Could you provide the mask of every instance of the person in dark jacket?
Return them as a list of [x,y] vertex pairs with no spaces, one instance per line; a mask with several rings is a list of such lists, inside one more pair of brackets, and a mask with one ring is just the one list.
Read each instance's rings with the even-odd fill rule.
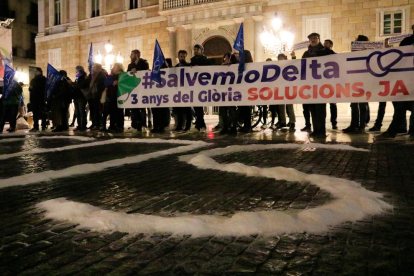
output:
[[[330,110],[331,116],[330,120],[332,125],[332,129],[336,130],[337,128],[338,130],[337,123],[337,104],[335,103],[330,103]],[[333,41],[329,39],[326,39],[324,42],[324,47],[332,50],[333,46]]]
[[[191,127],[192,117],[192,112],[191,107],[174,107],[173,110],[174,113],[177,114],[177,125],[175,131],[189,131]],[[191,65],[186,60],[188,54],[186,50],[181,50],[178,52],[178,56],[179,62],[175,67],[187,67]],[[184,125],[184,120],[185,122],[185,128]]]
[[[104,71],[101,64],[95,63],[92,68],[92,73],[89,77],[90,81],[88,95],[86,98],[88,102],[90,110],[90,116],[92,120],[92,124],[88,129],[95,130],[99,130],[101,123],[101,117],[102,117],[100,109],[100,102],[102,94],[105,89],[104,83],[107,76]],[[102,122],[102,124],[106,124],[106,122]]]
[[69,129],[68,124],[68,119],[69,105],[71,101],[72,87],[68,81],[70,80],[67,76],[67,72],[63,70],[59,72],[62,77],[57,86],[52,93],[50,102],[50,106],[52,115],[53,125],[54,127],[53,132],[65,131]]
[[[365,129],[366,125],[369,121],[369,108],[368,103],[364,102],[360,102],[362,103],[352,103],[350,104],[351,110],[351,121],[350,125],[346,128],[342,130],[344,133],[351,134],[360,134],[365,133]],[[367,37],[363,35],[359,35],[356,40],[357,41],[369,41],[368,37]]]
[[[165,128],[169,126],[170,122],[170,117],[171,117],[170,113],[170,109],[165,107],[155,107],[150,110],[152,110],[153,118],[153,128],[150,133],[163,133]],[[166,61],[161,67],[161,69],[168,68],[168,64]]]
[[[240,132],[242,132],[247,133],[252,132],[251,121],[252,117],[251,119],[252,106],[239,106],[240,113],[244,123],[242,128],[240,128]],[[250,51],[249,50],[245,50],[245,63],[252,63],[253,61],[253,59]]]
[[[237,133],[237,124],[238,126],[237,113],[236,106],[220,106],[219,108],[219,112],[221,112],[223,126],[221,132],[220,130],[220,134],[227,134],[236,135]],[[229,52],[223,57],[223,65],[227,65],[228,66],[232,64],[236,64],[239,62],[238,61],[235,55]]]
[[[192,57],[190,61],[190,65],[191,67],[196,66],[208,66],[212,65],[210,61],[204,54],[204,48],[201,44],[196,44],[193,49],[194,49],[194,57]],[[201,106],[197,107],[194,107],[194,108],[196,115],[196,119],[195,128],[200,131],[205,131],[206,129],[206,125],[204,119],[204,108]]]
[[43,120],[41,126],[43,131],[47,128],[46,115],[45,87],[46,83],[46,78],[43,74],[42,68],[37,67],[35,71],[35,77],[31,80],[29,89],[30,93],[30,101],[33,114],[34,127],[30,131],[39,131],[39,120]]
[[75,69],[76,69],[76,78],[75,83],[68,79],[68,83],[72,85],[73,89],[71,90],[75,108],[75,113],[77,120],[77,126],[76,130],[81,131],[86,130],[87,121],[86,110],[87,99],[86,101],[85,95],[89,95],[89,80],[83,66],[78,65]]
[[15,84],[15,87],[13,92],[7,100],[5,99],[2,100],[3,104],[2,114],[0,122],[0,133],[4,132],[3,131],[6,120],[8,119],[8,120],[10,124],[10,128],[7,130],[10,132],[15,132],[16,130],[16,122],[19,102],[21,101],[21,98],[23,91],[22,87],[24,84],[20,82]]
[[[119,73],[124,72],[124,68],[122,63],[115,63],[111,71],[111,75],[106,79],[105,84],[107,88],[104,110],[109,113],[110,119],[110,123],[108,131],[113,131],[117,132],[119,131],[123,131],[124,125],[124,116],[123,109],[117,107],[117,93]],[[103,115],[105,122],[107,116]]]
[[[378,139],[391,139],[395,138],[401,127],[404,123],[406,119],[406,112],[407,110],[411,111],[410,122],[408,133],[410,136],[410,138],[414,138],[414,101],[401,101],[397,102],[392,102],[394,107],[394,112],[392,121],[387,131],[376,137]],[[400,42],[399,46],[405,46],[414,45],[414,25],[412,25],[413,35],[405,38]]]
[[[141,58],[141,54],[139,50],[135,50],[131,51],[131,55],[130,56],[131,62],[128,66],[127,71],[131,71],[131,72],[135,73],[138,71],[142,71],[149,70],[149,65],[147,61],[147,60]],[[144,108],[135,108],[130,110],[131,114],[131,126],[139,131],[141,131],[142,127],[147,127],[146,120],[146,109]]]
[[[309,134],[312,137],[326,137],[326,104],[304,104],[304,114],[306,123],[305,128],[301,131],[310,131],[311,126],[309,118],[306,118],[305,112],[305,108],[309,109],[312,120],[313,126],[313,132]],[[336,53],[332,50],[323,46],[320,41],[320,35],[317,33],[311,33],[308,37],[310,44],[307,51],[303,54],[302,58],[308,58],[329,55]]]

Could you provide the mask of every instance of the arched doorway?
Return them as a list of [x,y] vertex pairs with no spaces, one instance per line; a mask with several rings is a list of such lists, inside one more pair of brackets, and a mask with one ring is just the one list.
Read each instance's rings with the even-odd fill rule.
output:
[[228,40],[225,38],[221,36],[215,36],[208,38],[203,44],[204,50],[204,54],[211,60],[214,65],[221,65],[222,63],[222,58],[224,54],[228,52],[232,52],[232,47]]

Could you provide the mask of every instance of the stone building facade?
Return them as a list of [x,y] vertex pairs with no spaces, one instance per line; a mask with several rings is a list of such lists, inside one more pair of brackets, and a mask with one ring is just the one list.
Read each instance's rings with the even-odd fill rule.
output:
[[[27,79],[24,79],[25,84],[28,84],[29,79],[34,76],[34,67],[36,66],[35,55],[35,41],[38,31],[37,4],[37,0],[20,1],[6,0],[1,0],[0,9],[0,20],[4,20],[6,18],[10,18],[14,19],[12,26],[12,44],[13,64],[13,68],[19,72],[23,72],[27,75]],[[28,86],[24,86],[24,96],[27,102],[29,98]]]
[[[283,21],[295,34],[295,42],[305,41],[308,33],[319,32],[322,39],[331,39],[334,43],[334,50],[338,53],[350,51],[350,43],[360,34],[368,36],[371,41],[381,41],[395,34],[411,33],[411,26],[414,22],[414,0],[239,0],[85,0],[38,0],[39,29],[36,41],[37,66],[46,69],[48,61],[59,69],[67,70],[71,78],[75,75],[74,68],[80,64],[87,67],[89,47],[92,41],[96,53],[99,48],[103,52],[103,45],[109,40],[113,44],[115,53],[120,52],[125,58],[124,65],[128,64],[130,50],[137,48],[141,51],[142,55],[151,65],[155,40],[158,39],[165,56],[172,58],[175,66],[178,49],[184,49],[192,54],[192,46],[197,43],[211,46],[206,50],[209,57],[220,57],[227,49],[231,49],[241,22],[244,24],[245,38],[245,48],[251,51],[255,61],[264,61],[269,55],[263,51],[259,35],[265,25],[269,27],[276,11]],[[223,45],[218,48],[213,45]]]

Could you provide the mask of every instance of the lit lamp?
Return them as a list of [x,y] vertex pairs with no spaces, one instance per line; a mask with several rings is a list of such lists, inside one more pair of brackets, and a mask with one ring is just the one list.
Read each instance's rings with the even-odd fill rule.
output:
[[22,70],[18,71],[17,68],[15,72],[15,77],[13,78],[15,78],[17,82],[21,82],[25,84],[29,83],[28,82],[28,75]]
[[[102,64],[102,60],[103,62],[104,60],[105,64],[103,67],[109,72],[113,66],[115,62],[115,56],[116,55],[112,54],[113,46],[110,42],[110,40],[107,41],[109,42],[105,45],[105,49],[106,53],[104,57],[101,54],[99,50],[98,49],[97,55],[94,56],[94,59],[96,63],[98,63]],[[122,57],[120,52],[118,52],[116,59],[117,62],[123,63],[123,57]]]
[[287,29],[285,29],[284,25],[281,19],[277,15],[275,12],[275,16],[272,22],[272,26],[273,30],[268,31],[264,25],[263,30],[260,35],[261,42],[264,48],[264,53],[268,52],[272,56],[276,56],[281,53],[286,52],[291,52],[293,47],[294,38],[294,34]]

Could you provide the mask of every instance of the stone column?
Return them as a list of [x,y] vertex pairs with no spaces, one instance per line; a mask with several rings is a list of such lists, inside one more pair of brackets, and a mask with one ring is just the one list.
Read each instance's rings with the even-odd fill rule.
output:
[[193,55],[193,26],[190,24],[186,25],[182,25],[182,26],[185,30],[185,37],[186,49],[188,53],[189,58],[191,58]]
[[259,62],[263,61],[263,47],[260,40],[260,36],[259,34],[262,30],[263,26],[263,22],[262,22],[264,17],[262,16],[255,16],[251,17],[253,18],[255,22],[254,33],[254,60],[255,62]]
[[49,0],[49,15],[48,19],[49,25],[47,26],[51,27],[49,26],[54,26],[55,20],[55,9],[54,0]]
[[71,0],[69,6],[69,24],[68,31],[77,31],[79,30],[78,21],[78,0]]
[[169,46],[170,56],[172,60],[172,63],[174,66],[177,62],[177,28],[175,27],[167,27],[167,28],[169,32]]
[[251,18],[246,18],[244,22],[244,32],[245,48],[246,50],[250,50],[252,54],[253,57],[255,57],[255,38],[256,40],[255,33],[255,21]]
[[38,5],[38,35],[36,36],[40,37],[45,35],[45,4],[44,0],[39,0]]

